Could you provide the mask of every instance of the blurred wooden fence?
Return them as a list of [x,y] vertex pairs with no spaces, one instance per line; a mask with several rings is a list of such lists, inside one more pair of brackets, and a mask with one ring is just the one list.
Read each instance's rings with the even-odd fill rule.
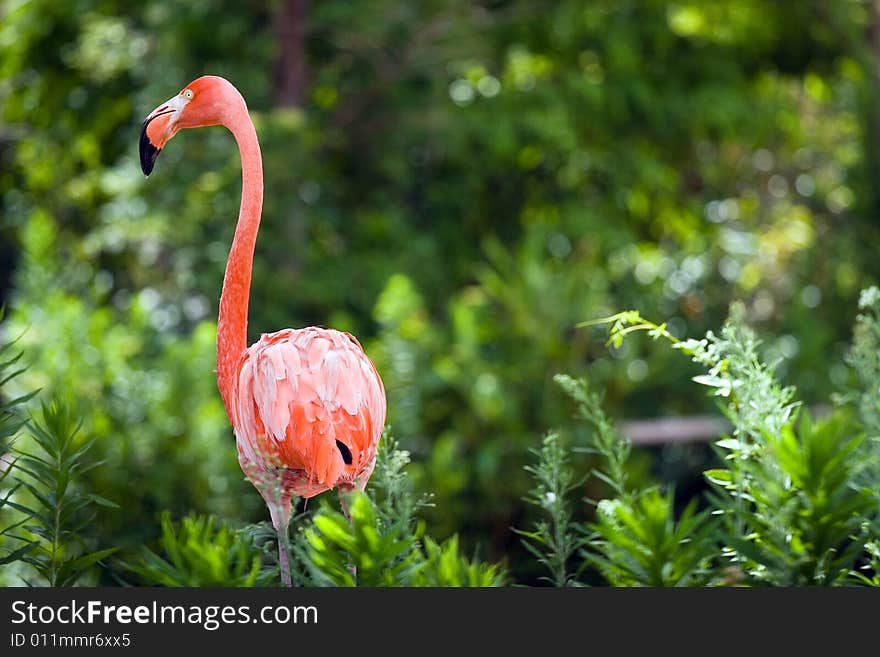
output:
[[[635,445],[650,446],[670,443],[705,442],[713,440],[732,430],[732,426],[726,419],[716,416],[689,416],[685,417],[664,417],[633,420],[621,422],[618,427],[621,434],[628,437]],[[832,406],[825,404],[818,404],[807,407],[813,418],[827,417],[832,412]]]
[[729,423],[722,418],[710,416],[691,416],[689,417],[668,417],[634,420],[623,422],[618,426],[621,434],[629,438],[635,445],[650,446],[669,443],[700,442],[706,442],[719,437],[731,428]]

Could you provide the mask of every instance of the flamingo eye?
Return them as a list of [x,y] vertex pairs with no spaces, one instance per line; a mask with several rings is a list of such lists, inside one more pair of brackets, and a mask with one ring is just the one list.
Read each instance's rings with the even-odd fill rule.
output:
[[193,91],[189,89],[187,89],[182,92],[183,96],[188,99],[192,99],[194,95]]

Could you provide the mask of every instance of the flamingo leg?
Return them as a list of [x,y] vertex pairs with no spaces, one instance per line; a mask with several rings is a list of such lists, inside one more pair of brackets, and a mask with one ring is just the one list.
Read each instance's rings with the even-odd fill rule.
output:
[[289,557],[287,545],[287,526],[276,525],[276,529],[278,544],[279,566],[281,578],[283,586],[288,587],[292,587],[292,581],[290,572]]
[[283,587],[292,587],[290,570],[288,540],[288,529],[291,517],[291,497],[283,490],[281,479],[265,490],[261,490],[268,507],[273,525],[276,531],[278,546],[278,560],[280,573]]
[[[339,499],[342,512],[350,524],[352,524],[352,520],[347,499],[347,493],[354,489],[356,487],[349,485],[339,485]],[[354,579],[355,586],[357,586],[357,567],[353,563],[349,565],[349,569]]]
[[344,493],[339,496],[340,502],[341,511],[351,525],[352,520],[347,499]]

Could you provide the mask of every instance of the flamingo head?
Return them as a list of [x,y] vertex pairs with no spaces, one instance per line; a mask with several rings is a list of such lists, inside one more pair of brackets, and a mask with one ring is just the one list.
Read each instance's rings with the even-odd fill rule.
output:
[[233,85],[222,77],[214,76],[202,76],[186,86],[176,95],[150,112],[143,122],[140,139],[140,160],[143,173],[148,176],[152,171],[157,157],[166,144],[180,129],[202,127],[216,125],[229,125],[229,121],[245,106],[242,96]]

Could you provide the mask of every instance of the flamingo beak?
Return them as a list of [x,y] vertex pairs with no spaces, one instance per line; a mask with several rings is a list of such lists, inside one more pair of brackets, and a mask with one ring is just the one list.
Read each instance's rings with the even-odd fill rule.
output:
[[185,99],[179,95],[170,99],[155,109],[146,118],[141,129],[139,148],[141,168],[145,176],[149,176],[153,169],[156,159],[167,141],[171,139],[178,130],[177,124],[180,113],[185,104]]

